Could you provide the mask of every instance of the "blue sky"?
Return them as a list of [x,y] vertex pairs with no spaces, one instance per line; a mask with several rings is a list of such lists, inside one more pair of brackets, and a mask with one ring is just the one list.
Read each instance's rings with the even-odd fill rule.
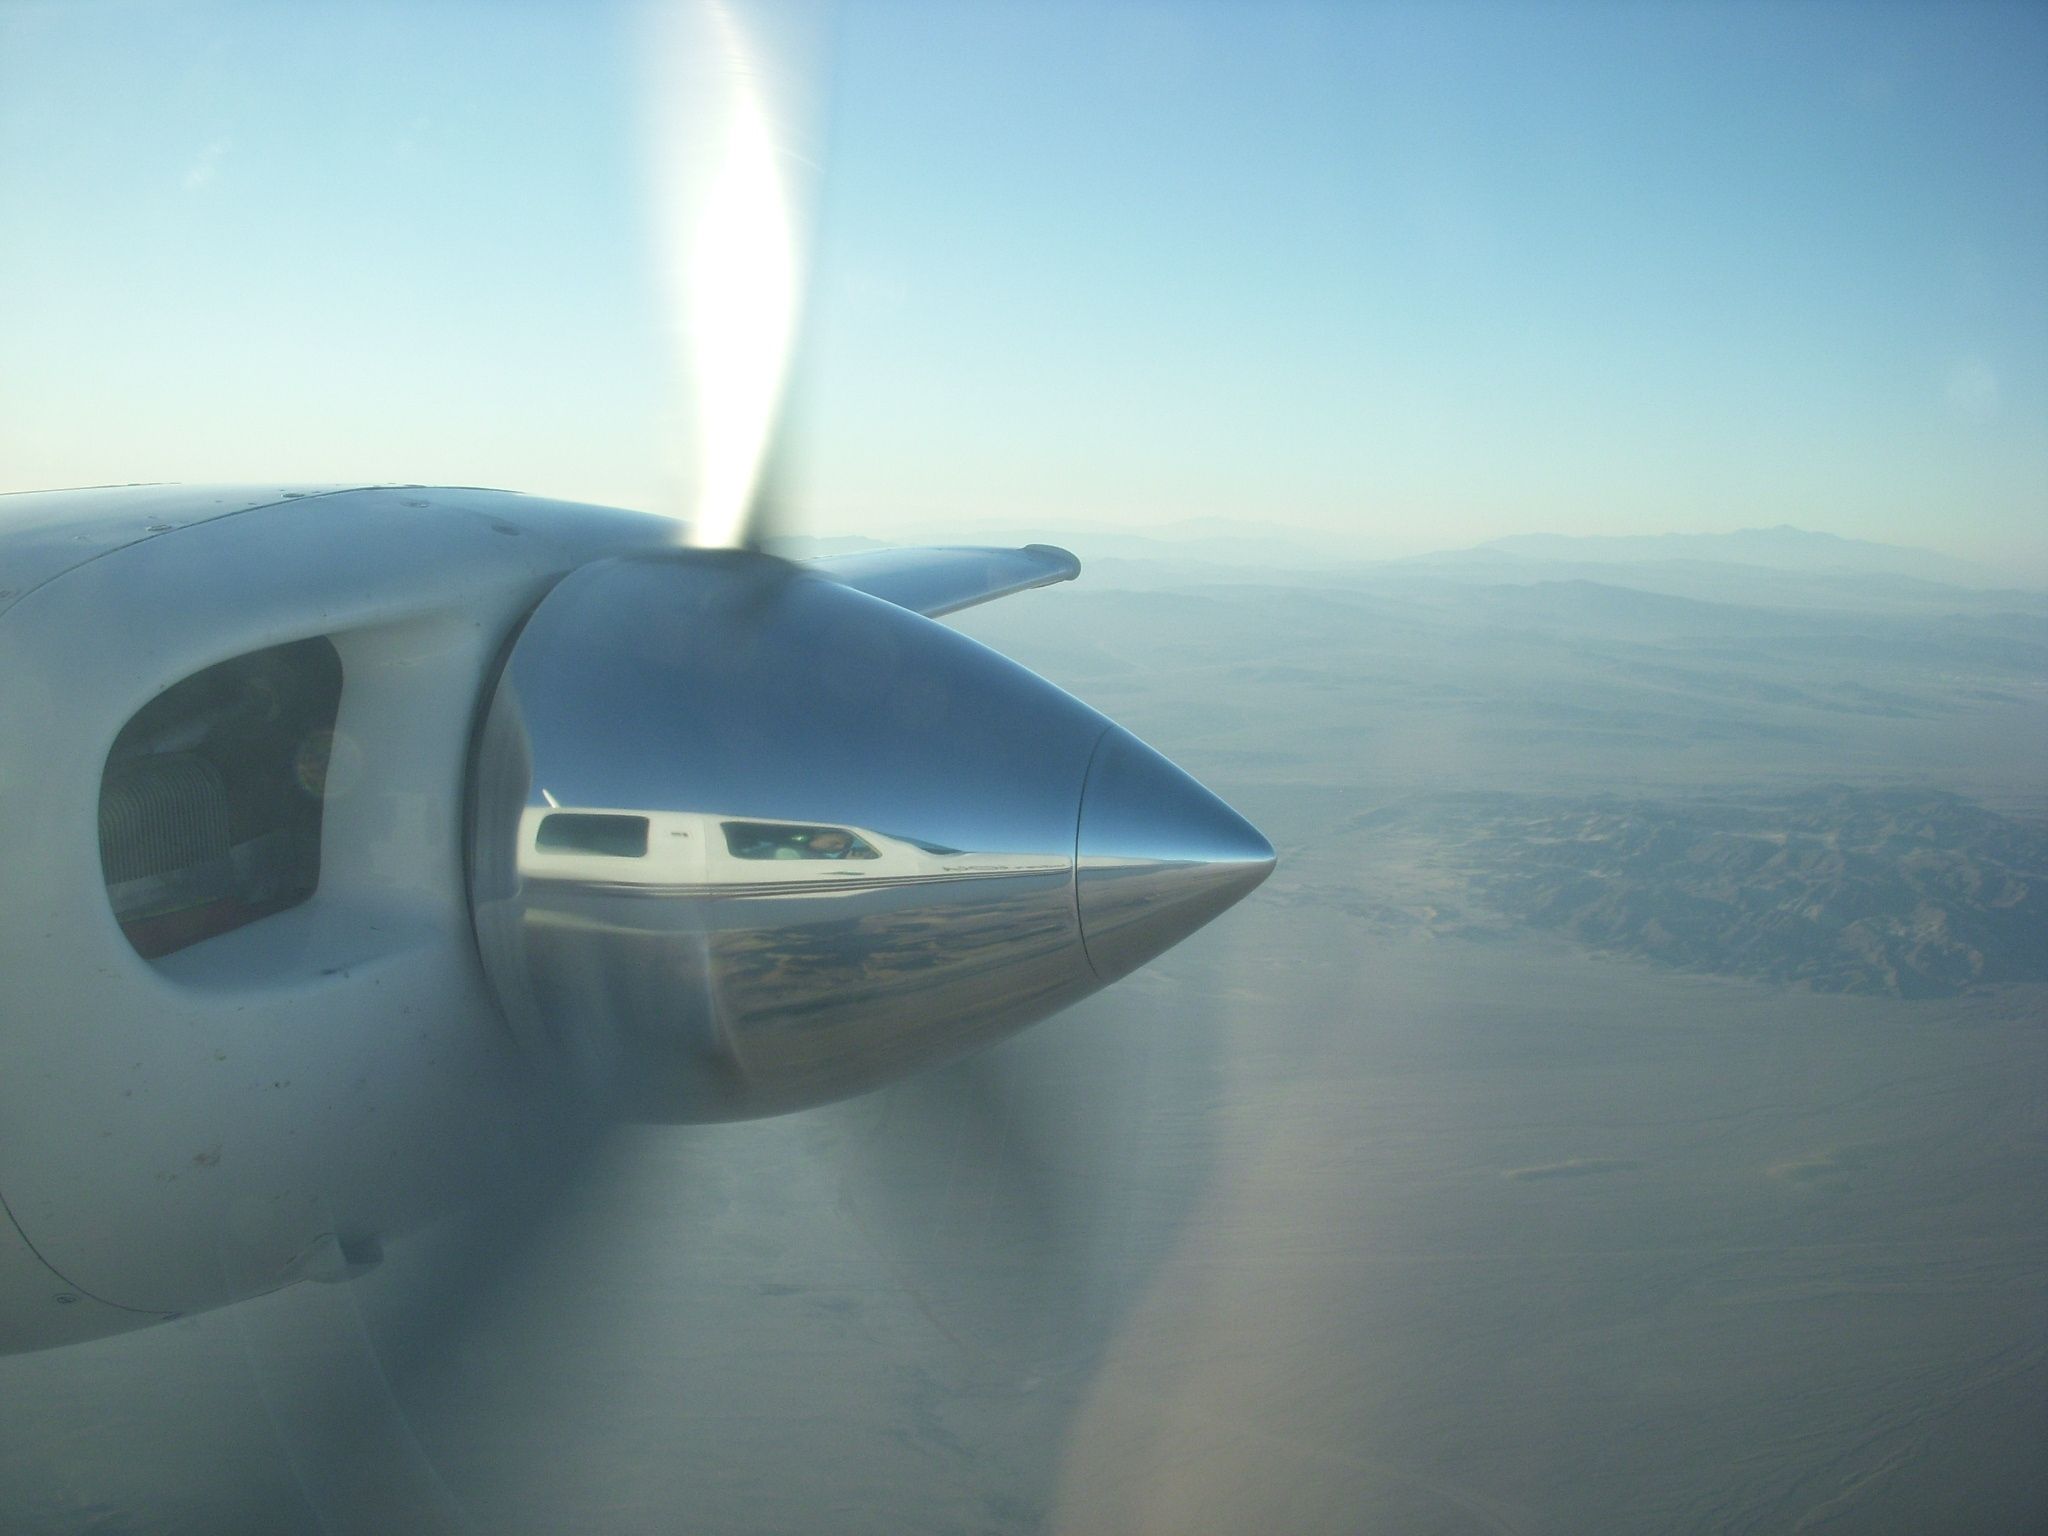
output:
[[[2048,7],[1936,6],[845,4],[838,8],[821,95],[826,153],[795,487],[820,532],[1231,518],[1316,530],[1366,550],[1409,551],[1520,531],[1645,532],[1781,523],[1940,547],[2048,576]],[[687,481],[643,167],[649,90],[643,29],[627,9],[440,3],[417,6],[0,4],[0,487],[144,479],[401,479],[482,483],[638,505],[675,501]]]

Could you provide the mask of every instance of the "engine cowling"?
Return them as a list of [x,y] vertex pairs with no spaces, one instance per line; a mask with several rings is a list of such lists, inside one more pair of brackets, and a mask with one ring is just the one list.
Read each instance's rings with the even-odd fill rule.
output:
[[1271,845],[1235,812],[1150,748],[1029,670],[925,617],[764,556],[680,550],[602,561],[572,573],[542,602],[511,648],[482,727],[472,775],[471,893],[484,965],[513,1029],[535,1058],[620,1114],[658,1120],[732,1119],[784,1112],[849,1095],[995,1040],[1081,998],[1167,948],[1260,883],[1273,864]]

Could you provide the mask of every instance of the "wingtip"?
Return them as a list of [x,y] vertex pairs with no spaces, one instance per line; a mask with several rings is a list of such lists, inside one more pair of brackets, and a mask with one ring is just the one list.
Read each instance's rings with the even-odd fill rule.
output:
[[1059,569],[1057,573],[1049,577],[1050,581],[1074,580],[1080,575],[1082,567],[1078,557],[1064,547],[1040,543],[1033,543],[1023,546],[1026,552],[1055,563]]

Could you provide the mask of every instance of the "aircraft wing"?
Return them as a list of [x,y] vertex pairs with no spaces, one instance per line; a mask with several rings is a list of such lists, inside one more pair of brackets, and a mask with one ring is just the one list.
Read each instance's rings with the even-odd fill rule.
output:
[[1020,548],[974,547],[926,547],[876,550],[818,559],[805,563],[821,575],[928,617],[936,617],[1028,589],[1074,579],[1080,572],[1080,561],[1065,548],[1034,543]]

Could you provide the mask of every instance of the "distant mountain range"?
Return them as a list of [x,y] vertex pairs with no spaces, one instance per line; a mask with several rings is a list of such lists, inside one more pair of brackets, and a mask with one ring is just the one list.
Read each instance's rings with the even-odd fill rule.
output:
[[1832,574],[1900,576],[1969,586],[2002,584],[2007,578],[1998,570],[1922,548],[1893,545],[1782,525],[1724,533],[1609,536],[1517,535],[1490,541],[1472,549],[1423,559],[1489,557],[1578,564],[1625,565],[1679,561],[1696,561]]

